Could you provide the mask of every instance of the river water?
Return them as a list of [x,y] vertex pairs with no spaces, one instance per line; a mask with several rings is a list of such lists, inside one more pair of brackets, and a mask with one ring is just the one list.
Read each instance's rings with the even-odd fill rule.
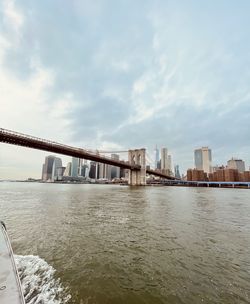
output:
[[233,303],[250,303],[250,191],[241,189],[220,189],[169,187],[146,187],[132,188],[114,185],[72,185],[25,183],[13,183],[1,182],[0,187],[0,218],[6,223],[18,266],[27,303],[32,304],[44,304],[75,303],[79,304],[150,303],[154,304],[167,303]]

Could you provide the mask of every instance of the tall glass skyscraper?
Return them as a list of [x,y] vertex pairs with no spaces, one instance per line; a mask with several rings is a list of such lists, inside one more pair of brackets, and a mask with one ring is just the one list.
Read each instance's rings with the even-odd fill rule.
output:
[[159,149],[157,148],[157,144],[154,151],[154,157],[155,165],[154,163],[155,169],[157,169],[159,164],[160,158]]
[[79,165],[80,159],[75,157],[72,157],[71,170],[71,176],[73,177],[77,177],[79,174]]
[[[120,178],[120,168],[115,166],[111,166],[111,179],[116,178]],[[111,154],[111,159],[118,160],[119,160],[119,155],[117,154]]]
[[179,170],[179,165],[175,165],[174,167],[175,175],[176,178],[181,178]]
[[194,155],[195,165],[196,169],[201,170],[202,170],[207,173],[211,173],[212,171],[212,150],[207,147],[202,147],[201,149],[197,149],[194,151]]
[[161,169],[164,170],[170,169],[169,168],[168,152],[167,148],[162,148],[161,151]]
[[172,159],[171,155],[168,155],[168,160],[167,169],[171,171],[172,171]]
[[45,161],[44,165],[43,163],[42,180],[45,181],[53,181],[56,175],[56,172],[57,168],[62,167],[62,160],[59,158],[52,155],[48,156],[46,156]]
[[60,167],[62,167],[62,160],[60,158],[56,157],[55,157],[52,170],[52,178],[53,182],[55,180],[57,180],[57,173],[58,175],[57,169]]
[[45,181],[50,180],[52,179],[52,175],[53,165],[55,158],[55,156],[51,155],[50,156],[46,156],[45,161],[44,165],[43,163],[42,180]]

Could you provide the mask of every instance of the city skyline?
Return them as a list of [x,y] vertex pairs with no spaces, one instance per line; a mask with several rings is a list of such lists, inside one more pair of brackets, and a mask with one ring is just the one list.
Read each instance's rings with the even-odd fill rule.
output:
[[[232,172],[237,172],[238,176],[242,174],[248,177],[240,177],[248,179],[249,171],[246,169],[244,161],[233,157],[227,161],[227,165],[220,165],[213,166],[212,159],[212,150],[208,147],[204,147],[194,150],[194,169],[190,168],[187,171],[187,175],[180,175],[179,166],[178,164],[174,165],[174,173],[171,169],[171,163],[169,163],[170,156],[166,147],[161,148],[161,158],[159,158],[159,150],[156,145],[154,150],[155,160],[152,164],[155,170],[164,174],[168,174],[179,178],[186,179],[190,178],[190,172],[194,172],[192,179],[199,178],[202,180],[204,178],[213,180],[214,178],[218,179],[217,174],[215,178],[213,174],[219,172],[222,179],[224,178],[221,172],[225,170],[226,174],[230,174],[226,177],[229,181]],[[61,181],[65,177],[64,181],[69,181],[68,177],[73,178],[80,177],[96,179],[106,179],[110,181],[114,178],[118,178],[122,177],[126,179],[129,177],[124,173],[120,176],[120,168],[98,162],[72,157],[72,159],[65,168],[62,165],[61,159],[53,155],[49,155],[45,157],[45,161],[42,167],[42,180],[51,182],[56,181]],[[112,153],[108,156],[109,158],[119,160],[120,158],[119,154]],[[53,159],[49,167],[49,159]],[[50,167],[50,170],[46,169]],[[235,176],[234,178],[240,178]]]
[[[69,176],[73,177],[82,176],[87,177],[86,172],[83,175],[82,169],[85,165],[90,171],[91,164],[98,164],[98,179],[106,178],[111,179],[111,171],[115,172],[115,176],[119,176],[121,168],[105,164],[100,162],[96,162],[84,159],[76,158],[71,156],[71,162],[67,162],[67,166],[63,167],[62,164],[61,159],[55,156],[59,154],[55,154],[53,155],[48,155],[45,157],[45,161],[42,167],[42,179],[47,180],[53,179],[53,175],[55,175],[56,170],[54,166],[56,162],[57,163],[56,167],[63,168],[62,176]],[[245,161],[244,160],[233,157],[227,161],[227,164],[214,165],[212,159],[212,150],[208,147],[202,147],[194,150],[194,170],[199,170],[205,172],[207,175],[221,169],[235,169],[242,173],[249,170],[245,165]],[[178,164],[174,164],[173,171],[171,162],[172,156],[168,153],[168,149],[165,147],[161,148],[161,157],[159,157],[159,150],[156,145],[154,152],[155,160],[150,163],[145,163],[149,168],[162,171],[164,174],[164,171],[169,170],[167,174],[171,174],[179,178],[181,178]],[[43,178],[45,169],[48,165],[47,163],[49,158],[53,158],[50,170],[52,174],[52,179],[50,175],[50,177]],[[110,155],[106,154],[105,157],[118,160],[120,159],[120,154],[111,153]],[[193,168],[187,168],[190,170]]]
[[[108,165],[101,162],[92,161],[88,159],[72,157],[70,162],[68,162],[66,166],[63,166],[62,159],[57,156],[62,156],[62,154],[55,154],[45,156],[45,160],[42,169],[41,180],[52,182],[62,180],[62,177],[66,177],[66,181],[67,177],[74,178],[82,177],[96,179],[106,179],[111,181],[114,178],[124,177],[127,181],[128,176],[126,172],[121,173],[122,168],[111,165]],[[208,147],[202,147],[202,148],[194,150],[194,169],[188,168],[187,173],[192,171],[198,173],[200,177],[204,175],[204,178],[214,174],[216,172],[222,172],[223,170],[236,171],[240,174],[249,174],[248,168],[246,168],[244,160],[233,157],[227,161],[226,165],[223,164],[214,166],[212,162],[212,150]],[[168,149],[165,147],[161,148],[161,158],[159,158],[159,150],[156,145],[154,151],[155,161],[149,160],[146,156],[146,167],[149,169],[153,169],[158,172],[186,180],[190,175],[180,174],[179,165],[175,163],[172,171],[172,157],[168,153]],[[98,151],[97,155],[120,161],[120,155],[113,152],[109,155],[103,155],[99,153],[103,151]],[[35,177],[30,177],[27,179],[32,179]],[[155,167],[156,163],[157,159],[157,167]]]
[[[125,177],[125,171],[118,167],[113,166],[102,163],[79,158],[73,157],[71,158],[71,162],[68,162],[66,166],[63,166],[61,158],[57,157],[54,155],[47,155],[43,164],[42,167],[41,181],[46,182],[68,181],[68,182],[77,180],[79,177],[82,180],[87,178],[98,179],[102,179],[112,180],[118,178]],[[111,154],[111,159],[119,161],[119,154]]]
[[[54,2],[33,2],[5,0],[0,3],[0,64],[1,98],[0,127],[25,133],[79,147],[112,151],[143,147],[147,148],[152,159],[154,146],[169,148],[173,157],[172,166],[178,164],[182,173],[193,166],[193,150],[198,147],[207,146],[212,147],[214,164],[224,164],[233,156],[244,160],[248,169],[250,162],[250,145],[248,139],[248,131],[250,127],[250,91],[248,83],[249,75],[248,69],[250,44],[249,39],[250,31],[248,14],[250,2],[240,1],[236,4],[226,1],[203,3],[202,7],[195,0],[184,3],[180,1],[147,1],[142,5],[133,1],[124,3],[113,1],[107,2],[99,0],[94,4],[90,1]],[[40,166],[47,153],[0,144],[0,178],[14,178],[40,177]],[[69,159],[62,157],[65,164]]]

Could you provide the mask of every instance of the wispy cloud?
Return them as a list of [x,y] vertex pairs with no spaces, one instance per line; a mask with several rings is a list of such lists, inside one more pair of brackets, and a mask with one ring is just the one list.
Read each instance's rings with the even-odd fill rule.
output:
[[16,8],[14,0],[4,0],[2,4],[3,16],[3,21],[7,27],[8,29],[13,30],[17,33],[20,29],[22,26],[24,22],[24,19],[22,13]]
[[[152,150],[156,144],[168,147],[174,153],[174,161],[180,164],[183,170],[193,165],[193,149],[202,145],[208,145],[213,149],[216,162],[224,162],[232,155],[242,157],[250,164],[250,146],[248,142],[250,103],[249,79],[250,73],[250,45],[249,38],[250,32],[248,13],[250,5],[247,1],[241,0],[237,5],[226,1],[205,3],[202,7],[195,0],[185,3],[178,1],[147,1],[143,3],[131,1],[88,1],[52,2],[48,1],[36,2],[6,0],[1,3],[0,18],[2,26],[0,33],[0,60],[1,126],[90,148],[117,149],[144,146]],[[1,150],[5,149],[5,162],[10,162],[14,154],[8,153],[13,148],[1,145]],[[37,170],[35,156],[30,166]],[[17,161],[22,162],[21,154]]]

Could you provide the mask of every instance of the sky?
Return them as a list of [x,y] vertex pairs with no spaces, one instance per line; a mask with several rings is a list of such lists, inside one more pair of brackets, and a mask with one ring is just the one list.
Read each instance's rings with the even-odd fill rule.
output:
[[[155,145],[168,148],[175,164],[179,164],[181,173],[194,165],[193,152],[196,147],[208,146],[212,149],[213,165],[224,164],[232,157],[242,158],[250,166],[250,21],[249,16],[250,4],[248,0],[231,1],[225,0],[197,1],[191,0],[65,0],[0,0],[0,127],[84,148],[107,150],[123,150],[145,147],[152,159]],[[0,143],[0,179],[20,179],[30,177],[41,178],[42,164],[47,153]],[[65,166],[69,158],[62,157]]]

